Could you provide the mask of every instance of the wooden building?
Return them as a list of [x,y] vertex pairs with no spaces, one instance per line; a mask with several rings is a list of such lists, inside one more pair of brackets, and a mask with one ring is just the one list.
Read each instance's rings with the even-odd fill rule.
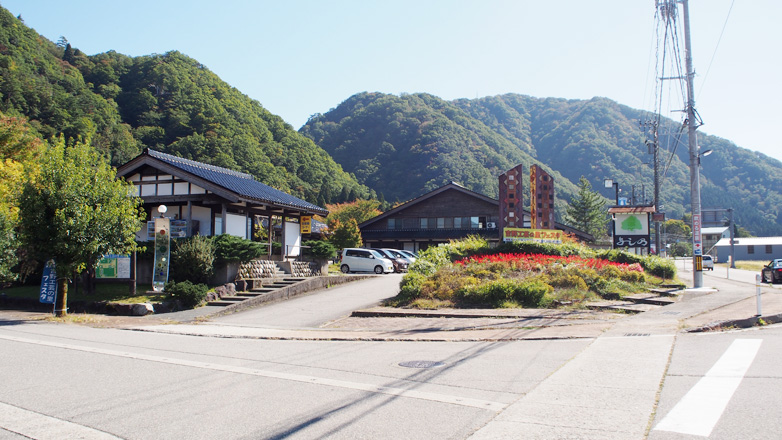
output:
[[[256,181],[251,175],[175,156],[146,148],[140,155],[118,168],[117,175],[133,183],[136,188],[136,194],[143,199],[143,208],[147,213],[149,220],[159,215],[158,207],[164,204],[167,208],[166,216],[172,219],[172,237],[184,237],[194,235],[206,235],[230,234],[248,239],[252,237],[253,227],[263,221],[267,224],[274,217],[282,220],[282,250],[285,255],[298,255],[301,238],[298,220],[303,216],[328,215],[328,210]],[[143,228],[138,235],[139,240],[148,240],[147,228]]]
[[[454,182],[445,185],[360,224],[359,226],[365,247],[384,247],[417,251],[471,235],[482,236],[494,243],[499,243],[501,231],[498,224],[500,213],[500,204],[498,200],[469,190]],[[556,222],[555,228],[576,234],[580,239],[592,240],[592,236]],[[530,213],[524,210],[522,222],[516,223],[516,227],[530,228]]]

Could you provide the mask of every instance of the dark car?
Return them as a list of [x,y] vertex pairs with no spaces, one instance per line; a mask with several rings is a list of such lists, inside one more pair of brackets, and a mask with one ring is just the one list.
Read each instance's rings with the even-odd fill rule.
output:
[[372,250],[374,250],[382,254],[386,258],[392,261],[394,268],[394,272],[399,273],[406,272],[409,264],[407,260],[400,258],[393,253],[386,249],[373,248]]
[[772,261],[767,265],[763,267],[761,273],[761,277],[763,282],[776,283],[782,282],[782,259],[776,259]]

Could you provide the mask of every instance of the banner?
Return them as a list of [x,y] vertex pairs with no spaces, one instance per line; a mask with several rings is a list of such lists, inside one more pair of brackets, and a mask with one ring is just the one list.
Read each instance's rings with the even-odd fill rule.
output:
[[44,267],[39,297],[40,303],[47,304],[54,304],[55,302],[57,291],[57,280],[55,264],[54,260],[49,260]]
[[507,242],[516,241],[530,241],[540,243],[546,243],[561,244],[564,232],[560,230],[542,229],[503,228],[503,241]]

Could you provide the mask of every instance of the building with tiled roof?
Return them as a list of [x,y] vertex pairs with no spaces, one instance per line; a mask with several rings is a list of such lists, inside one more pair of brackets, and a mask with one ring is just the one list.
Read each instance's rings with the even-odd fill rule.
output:
[[[302,216],[327,215],[327,210],[255,180],[251,175],[175,156],[146,148],[140,155],[118,168],[117,175],[134,184],[138,195],[144,200],[143,207],[148,214],[148,220],[159,215],[157,207],[164,204],[167,208],[166,216],[172,218],[172,236],[215,235],[227,233],[244,238],[251,238],[254,225],[273,217],[282,218],[285,226],[283,237],[283,250],[301,243],[298,233],[298,221]],[[147,232],[145,228],[139,234],[139,239],[147,240]]]

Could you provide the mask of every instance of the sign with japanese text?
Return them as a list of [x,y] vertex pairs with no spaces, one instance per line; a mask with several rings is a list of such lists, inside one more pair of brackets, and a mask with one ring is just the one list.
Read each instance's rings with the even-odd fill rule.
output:
[[650,235],[650,217],[648,213],[616,213],[614,217],[613,248],[644,248],[649,249],[651,244]]
[[311,232],[311,216],[301,216],[300,221],[301,234],[310,234]]
[[96,278],[103,279],[130,279],[130,270],[131,260],[129,256],[115,255],[107,255],[99,260],[95,272]]
[[40,290],[39,297],[40,303],[47,304],[54,304],[55,302],[57,291],[57,280],[55,264],[54,260],[49,260],[44,267]]
[[541,243],[547,243],[562,244],[563,231],[559,230],[543,229],[505,228],[503,230],[503,241],[507,242],[516,241],[529,241]]
[[693,248],[693,255],[698,256],[703,255],[702,239],[701,226],[702,228],[701,218],[701,214],[693,214],[692,219],[692,226]]

